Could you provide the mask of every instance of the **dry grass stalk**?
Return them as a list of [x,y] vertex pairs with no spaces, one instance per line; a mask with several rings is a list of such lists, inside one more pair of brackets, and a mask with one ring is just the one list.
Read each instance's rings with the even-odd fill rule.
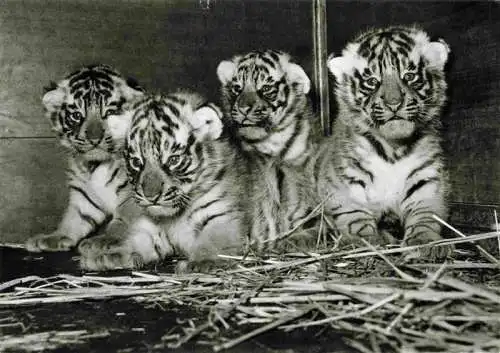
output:
[[56,331],[42,332],[30,334],[25,334],[21,336],[17,335],[3,335],[0,341],[0,352],[9,351],[16,351],[31,352],[51,350],[65,346],[80,344],[84,344],[88,339],[95,338],[103,338],[110,335],[108,331],[90,332],[86,330],[79,330],[67,331],[62,330]]
[[[436,215],[433,215],[433,218],[454,232],[459,235],[463,238],[467,238],[467,236],[446,222]],[[493,256],[482,247],[480,245],[474,244],[477,249],[485,256],[485,258],[495,264],[499,264],[500,262]],[[498,233],[498,228],[497,231]]]
[[[398,255],[413,251],[419,247],[403,247],[381,250],[367,243],[365,248],[352,250],[335,249],[316,253],[299,252],[261,258],[257,256],[220,256],[236,265],[236,269],[203,274],[185,274],[132,272],[125,276],[105,276],[89,274],[78,276],[66,274],[48,278],[29,276],[0,284],[0,308],[118,297],[131,297],[141,303],[162,309],[174,305],[186,305],[204,312],[207,316],[200,324],[198,315],[166,333],[163,339],[171,347],[178,347],[192,340],[211,344],[215,352],[227,349],[269,330],[295,330],[314,326],[345,333],[346,342],[361,352],[388,352],[403,351],[419,353],[428,351],[430,347],[447,351],[471,351],[476,348],[486,352],[498,351],[500,347],[500,277],[498,273],[498,261],[485,264],[471,257],[446,264],[424,263],[400,265],[402,259]],[[434,242],[427,246],[479,240],[498,236],[495,232],[468,237]],[[24,333],[25,342],[32,342],[35,337],[41,342],[49,338]],[[489,279],[488,285],[481,283],[474,275],[480,272]],[[16,322],[0,319],[0,324],[11,325]],[[63,335],[58,336],[61,342],[68,338]],[[14,342],[14,337],[9,337],[7,342]]]

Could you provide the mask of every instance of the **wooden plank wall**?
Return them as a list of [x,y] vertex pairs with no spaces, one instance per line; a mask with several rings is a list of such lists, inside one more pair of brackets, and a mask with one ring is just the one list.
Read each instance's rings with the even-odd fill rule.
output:
[[[54,230],[68,196],[64,187],[64,153],[53,137],[40,105],[43,88],[50,80],[57,80],[80,65],[101,62],[113,65],[125,74],[136,77],[147,88],[163,91],[184,87],[195,89],[215,100],[219,97],[215,70],[218,62],[235,54],[258,48],[274,48],[288,51],[298,59],[308,74],[312,73],[311,6],[308,0],[273,0],[255,1],[233,0],[211,0],[212,9],[203,11],[198,0],[151,1],[15,0],[3,0],[0,16],[0,242],[21,242],[34,233]],[[454,201],[500,203],[500,122],[500,104],[499,5],[494,3],[433,2],[348,2],[328,1],[328,51],[339,52],[348,39],[366,27],[393,24],[421,23],[432,35],[443,37],[452,46],[453,58],[450,68],[451,103],[445,119],[445,133],[454,189]]]
[[264,13],[258,3],[229,0],[217,0],[211,10],[203,10],[198,0],[166,1],[97,1],[31,0],[25,1],[3,0],[0,16],[0,242],[14,242],[23,241],[32,234],[54,230],[68,197],[64,185],[64,152],[52,136],[48,122],[44,117],[40,101],[44,87],[51,80],[57,80],[81,65],[100,62],[111,64],[127,75],[134,76],[147,88],[160,91],[168,91],[183,87],[195,89],[213,99],[218,98],[218,85],[215,72],[218,62],[236,53],[258,48],[272,48],[285,49],[299,56],[301,51],[310,52],[311,22],[308,3],[299,0],[263,2]]

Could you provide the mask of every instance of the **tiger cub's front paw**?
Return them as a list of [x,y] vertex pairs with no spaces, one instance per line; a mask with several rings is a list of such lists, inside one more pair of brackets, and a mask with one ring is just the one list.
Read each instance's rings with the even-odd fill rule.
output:
[[[444,260],[452,255],[454,251],[454,246],[450,244],[451,245],[445,245],[424,247],[414,250],[414,252],[408,254],[406,257],[407,260],[415,259],[422,260],[426,260],[431,262]],[[437,233],[429,231],[425,231],[409,236],[404,240],[404,244],[409,246],[424,245],[437,240],[442,240],[441,236]]]
[[48,234],[42,234],[36,235],[27,240],[25,244],[26,249],[31,252],[54,251],[68,251],[76,245],[76,241],[69,237],[56,231],[52,233]]
[[127,268],[137,268],[141,266],[143,262],[141,256],[133,252],[132,250],[125,240],[117,237],[103,235],[83,240],[79,245],[78,249],[81,255],[80,260],[80,267],[85,270],[98,271],[102,271]]
[[222,270],[226,270],[235,263],[230,261],[225,260],[211,259],[207,259],[205,260],[183,260],[178,262],[175,268],[176,274],[203,273],[211,273]]
[[284,239],[277,241],[275,246],[275,250],[280,253],[295,252],[299,251],[306,252],[313,252],[318,250],[318,245],[322,238],[320,234],[318,229],[303,229],[297,231],[290,236]]
[[356,248],[363,247],[367,246],[366,242],[374,246],[385,245],[387,244],[386,239],[380,234],[376,231],[368,233],[364,233],[363,235],[355,234],[357,235],[351,234],[341,234],[338,238],[340,248],[341,247],[350,246]]

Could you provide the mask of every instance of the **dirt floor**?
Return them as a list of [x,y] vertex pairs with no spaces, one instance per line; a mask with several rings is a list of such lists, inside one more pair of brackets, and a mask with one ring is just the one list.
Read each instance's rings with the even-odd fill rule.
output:
[[[46,304],[39,304],[27,306],[0,306],[0,336],[12,343],[6,347],[0,346],[0,351],[9,352],[30,352],[39,351],[64,352],[213,352],[212,348],[199,342],[188,343],[176,349],[168,348],[162,337],[178,329],[183,323],[184,319],[197,316],[189,308],[181,307],[158,308],[146,307],[132,299],[107,299],[103,300],[87,300],[74,303]],[[341,335],[324,331],[296,330],[289,333],[275,331],[264,334],[238,345],[226,352],[284,352],[288,353],[303,352],[349,352],[353,350],[342,343]],[[63,273],[72,274],[79,274],[74,253],[40,254],[31,254],[21,249],[0,247],[0,283],[30,275],[45,277]]]

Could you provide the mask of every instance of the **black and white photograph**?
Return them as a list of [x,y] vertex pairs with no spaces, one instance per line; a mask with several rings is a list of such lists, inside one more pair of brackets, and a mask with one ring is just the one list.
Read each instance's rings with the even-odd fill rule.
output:
[[390,353],[500,353],[500,1],[290,0],[1,0],[0,5],[0,352],[67,352]]

